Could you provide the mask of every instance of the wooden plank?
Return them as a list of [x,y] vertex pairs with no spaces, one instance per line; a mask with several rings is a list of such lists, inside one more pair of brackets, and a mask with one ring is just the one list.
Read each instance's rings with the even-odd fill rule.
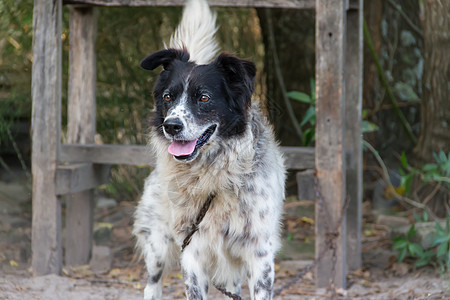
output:
[[[315,0],[211,0],[207,2],[212,6],[239,7],[259,7],[280,8],[303,9],[315,9]],[[184,6],[186,1],[184,0],[64,0],[64,4],[107,6],[179,6]]]
[[[108,183],[109,177],[110,165],[103,165],[87,163],[79,163],[75,164],[71,164],[57,167],[56,180],[57,187],[56,190],[57,195],[63,195],[80,192],[95,188],[100,185]],[[69,201],[74,201],[78,202],[78,199],[68,198]]]
[[[317,99],[316,106],[316,174],[321,197],[316,204],[316,259],[323,249],[330,248],[327,242],[327,230],[335,230],[340,218],[346,195],[345,186],[345,163],[343,139],[345,95],[344,72],[345,52],[346,10],[346,1],[316,0],[316,95]],[[317,265],[316,274],[316,284],[320,287],[329,286],[330,280],[334,281],[335,286],[345,288],[346,284],[346,234],[344,217],[344,225],[339,226],[335,257],[332,250],[327,252]]]
[[75,145],[61,144],[60,161],[69,163],[76,162],[87,162],[103,164],[115,164],[138,165],[145,165],[154,166],[156,162],[151,152],[149,147],[145,146],[131,145],[97,145],[93,144],[85,145]]
[[314,169],[315,166],[314,161],[315,161],[314,154],[314,147],[281,147],[281,149],[285,158],[285,164],[288,169],[298,170],[307,169]]
[[[347,266],[349,270],[356,270],[362,268],[361,244],[362,222],[362,179],[363,175],[362,170],[362,134],[361,130],[362,94],[362,71],[363,49],[362,20],[362,10],[349,10],[347,13],[347,27],[345,77],[346,88],[345,107],[345,131],[344,135],[345,145],[346,169],[346,190],[350,200],[347,212]],[[362,8],[362,0],[351,1]]]
[[55,180],[60,132],[61,83],[61,67],[62,45],[61,41],[62,13],[62,1],[35,0],[33,14],[33,56],[32,79],[32,172],[33,178],[32,191],[32,267],[34,275],[43,275],[53,273],[60,274],[62,266],[61,227],[61,206],[56,194]]
[[[77,145],[61,144],[60,161],[69,163],[78,162],[87,162],[103,164],[115,164],[144,165],[155,166],[156,160],[148,146],[126,145],[96,145],[92,144],[86,145]],[[290,169],[310,169],[314,168],[314,148],[302,147],[281,147],[286,161],[286,166]]]
[[[96,101],[95,97],[96,89],[96,60],[95,49],[97,30],[97,17],[96,10],[92,7],[70,7],[70,40],[69,63],[68,102],[68,142],[79,144],[93,143],[96,127]],[[79,172],[69,172],[72,176],[68,188],[75,193],[67,195],[66,214],[65,265],[83,265],[89,262],[92,246],[93,216],[93,191],[85,190],[86,186],[94,187],[99,183],[93,173],[94,167],[88,164],[85,168],[78,169]]]

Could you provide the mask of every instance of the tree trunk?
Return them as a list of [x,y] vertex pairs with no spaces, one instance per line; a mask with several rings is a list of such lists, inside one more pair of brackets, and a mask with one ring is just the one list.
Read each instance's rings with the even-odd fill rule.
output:
[[419,166],[428,163],[434,162],[433,154],[442,150],[447,154],[450,149],[450,100],[448,90],[450,50],[449,38],[450,34],[449,28],[450,2],[446,1],[424,0],[423,34],[424,38],[424,65],[423,88],[423,97],[421,105],[421,115],[420,130],[418,142],[414,150],[415,161]]

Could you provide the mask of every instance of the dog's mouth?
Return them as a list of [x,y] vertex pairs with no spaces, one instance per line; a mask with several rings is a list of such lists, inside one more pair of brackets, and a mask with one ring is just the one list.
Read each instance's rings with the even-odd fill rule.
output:
[[197,138],[193,140],[173,140],[171,144],[170,144],[168,148],[168,152],[172,155],[178,160],[183,161],[188,161],[196,157],[198,151],[201,147],[207,143],[210,138],[214,133],[218,125],[212,125],[201,135]]

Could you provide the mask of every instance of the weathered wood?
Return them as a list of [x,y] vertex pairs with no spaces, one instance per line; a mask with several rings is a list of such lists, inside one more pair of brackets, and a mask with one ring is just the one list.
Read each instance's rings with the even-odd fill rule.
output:
[[156,161],[148,146],[129,145],[97,145],[93,144],[85,145],[75,145],[63,144],[61,146],[60,157],[60,161],[69,163],[78,162],[86,162],[102,164],[115,164],[138,165],[145,165],[154,166]]
[[[362,219],[362,147],[361,116],[362,108],[362,82],[363,46],[362,23],[362,10],[349,10],[347,13],[347,27],[345,75],[346,90],[345,99],[345,131],[344,135],[345,147],[346,169],[346,186],[347,194],[350,200],[347,212],[347,266],[349,270],[353,270],[360,269],[362,265],[361,247]],[[358,6],[362,7],[362,0],[356,0]]]
[[[241,7],[262,7],[281,8],[304,9],[315,9],[315,0],[211,0],[207,2],[212,6]],[[183,6],[187,2],[184,0],[64,0],[64,4],[92,5],[99,6]]]
[[52,273],[60,273],[62,266],[61,228],[61,204],[56,195],[55,176],[56,172],[58,149],[60,141],[61,72],[62,45],[61,41],[62,13],[62,0],[35,0],[33,14],[33,56],[32,79],[32,173],[33,177],[32,196],[32,267],[34,275],[42,275]]
[[[117,164],[140,165],[145,165],[154,166],[156,162],[155,158],[148,146],[127,145],[78,145],[62,144],[60,154],[60,161],[69,163],[78,162],[86,162],[104,164]],[[286,166],[290,169],[310,169],[314,168],[314,148],[302,147],[281,147],[286,161]]]
[[[95,45],[97,32],[96,9],[89,7],[70,7],[70,40],[68,94],[68,125],[67,134],[69,143],[80,144],[93,143],[96,127],[96,101],[95,97],[96,89],[96,64]],[[61,184],[61,192],[68,193],[63,189],[73,190],[74,194],[67,195],[66,212],[65,265],[80,265],[89,263],[92,246],[93,214],[93,191],[83,190],[90,183],[91,189],[103,181],[96,182],[92,172],[95,168],[90,164],[83,168],[63,173],[73,175],[67,186]],[[65,166],[60,170],[70,171]]]
[[[316,0],[316,7],[316,125],[316,173],[321,199],[316,204],[316,259],[324,248],[329,248],[326,239],[327,230],[334,230],[340,218],[346,195],[345,186],[345,163],[343,139],[345,96],[344,74],[346,30],[346,1]],[[339,227],[336,245],[336,256],[333,258],[333,251],[328,251],[318,264],[316,271],[316,284],[321,287],[327,286],[332,278],[337,287],[346,287],[346,239],[345,216],[344,223]],[[326,228],[325,224],[328,224],[330,228]]]
[[[57,167],[56,178],[56,184],[57,186],[56,191],[57,195],[63,195],[82,192],[96,187],[100,185],[108,183],[109,177],[110,165],[105,165],[86,163],[79,163],[75,164],[71,164]],[[78,199],[69,197],[67,202],[72,201],[79,202]]]
[[288,169],[298,170],[305,169],[312,169],[315,167],[314,162],[314,148],[310,147],[281,147],[281,149],[285,158],[285,164]]

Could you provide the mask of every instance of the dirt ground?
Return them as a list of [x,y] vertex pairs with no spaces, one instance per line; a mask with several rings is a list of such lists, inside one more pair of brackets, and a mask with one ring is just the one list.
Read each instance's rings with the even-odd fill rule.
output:
[[[134,252],[134,244],[130,232],[132,223],[131,218],[134,204],[107,199],[97,200],[95,215],[96,229],[95,244],[109,250],[112,258],[99,272],[99,262],[91,261],[90,265],[75,267],[65,267],[61,276],[53,275],[34,277],[30,273],[31,243],[31,195],[29,185],[21,183],[27,181],[22,176],[20,181],[6,176],[0,176],[0,299],[62,299],[66,300],[103,299],[142,299],[146,276],[142,261],[138,260]],[[396,253],[392,252],[389,232],[385,227],[369,223],[372,218],[365,213],[363,249],[363,268],[350,273],[348,277],[348,289],[336,289],[334,293],[338,299],[450,299],[450,274],[441,274],[431,267],[416,269],[411,262],[396,263]],[[299,202],[298,207],[286,209],[284,246],[276,261],[276,273],[275,290],[287,282],[312,261],[314,240],[313,208],[312,204]],[[329,299],[333,293],[330,289],[314,287],[314,274],[310,272],[301,280],[275,298],[288,300],[299,299]],[[184,285],[179,271],[175,270],[163,282],[163,299],[184,299]],[[227,299],[212,287],[208,298],[213,299]],[[244,299],[249,299],[248,290],[244,285],[242,292]]]

